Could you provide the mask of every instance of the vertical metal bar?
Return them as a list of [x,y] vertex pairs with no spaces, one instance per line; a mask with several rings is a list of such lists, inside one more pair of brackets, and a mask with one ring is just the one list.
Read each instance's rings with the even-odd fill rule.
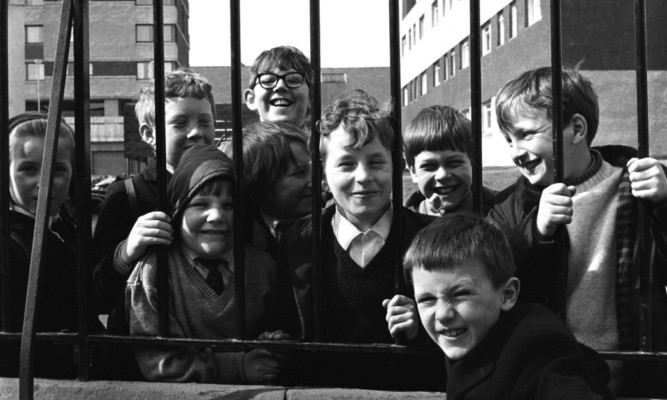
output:
[[471,93],[471,117],[473,140],[472,183],[473,212],[481,214],[483,209],[482,198],[482,126],[481,103],[481,53],[480,12],[480,0],[470,0],[470,65]]
[[317,124],[321,114],[321,79],[320,38],[320,13],[319,0],[310,0],[310,29],[311,65],[313,69],[313,78],[311,84],[311,135],[310,146],[312,161],[312,178],[313,194],[312,198],[313,256],[314,263],[313,278],[313,289],[315,328],[315,339],[320,340],[323,334],[324,302],[323,290],[324,282],[321,234],[321,222],[322,200],[321,194],[322,168],[319,149],[320,133]]
[[[164,67],[163,0],[153,0],[153,22],[154,44],[154,83],[155,115],[156,155],[157,202],[158,210],[167,211],[166,183],[167,185],[166,164],[165,121]],[[168,270],[166,248],[160,247],[157,254],[158,302],[159,332],[161,336],[168,336]]]
[[[554,165],[554,182],[562,182],[564,179],[564,168],[563,135],[562,94],[562,49],[561,45],[562,41],[561,6],[560,0],[551,0],[551,50],[552,84],[552,130]],[[559,293],[558,306],[558,314],[564,321],[566,318],[566,304],[568,259],[566,243],[567,238],[565,229],[562,225],[557,232],[562,264],[557,274],[557,279],[561,289]]]
[[38,199],[37,203],[29,274],[27,288],[20,353],[19,384],[19,391],[20,399],[33,399],[34,378],[33,373],[33,344],[35,337],[35,324],[37,317],[38,290],[40,283],[40,274],[48,238],[45,234],[48,229],[48,220],[53,179],[54,161],[57,155],[62,103],[66,80],[66,71],[70,39],[70,28],[72,24],[72,0],[63,0],[60,18],[50,100],[48,114],[47,130],[44,141],[44,150],[43,161],[40,174]]
[[[8,141],[9,137],[8,126],[9,115],[8,66],[8,2],[2,1],[0,5],[0,56],[0,107],[0,128],[3,133],[0,143],[0,188],[9,188],[9,150]],[[9,279],[9,247],[3,244],[0,248],[0,331],[7,331],[12,310],[9,301],[10,284]],[[2,189],[0,193],[0,243],[9,243],[9,191]]]
[[74,61],[75,135],[75,147],[76,157],[75,161],[76,203],[77,214],[76,219],[77,228],[76,233],[78,256],[77,262],[78,274],[77,296],[78,300],[78,352],[79,380],[89,380],[89,348],[87,344],[88,327],[87,323],[88,309],[87,305],[88,291],[88,266],[86,262],[89,258],[89,250],[92,234],[91,214],[90,127],[89,52],[89,0],[74,0]]
[[399,240],[394,247],[394,289],[396,294],[404,294],[406,290],[403,275],[403,269],[402,265],[403,251],[400,238],[402,238],[402,184],[403,171],[400,166],[402,165],[402,151],[403,147],[402,132],[400,64],[400,16],[398,0],[389,0],[389,18],[390,56],[390,87],[392,102],[392,127],[394,131],[394,146],[392,150],[392,159],[393,169],[392,174],[393,196],[392,200],[393,212],[392,230],[399,232],[393,236]]
[[241,87],[241,44],[240,0],[231,0],[230,4],[231,54],[231,82],[232,104],[232,132],[233,138],[232,142],[235,168],[235,198],[240,200],[234,202],[234,259],[235,299],[238,311],[237,320],[237,333],[240,338],[245,338],[245,267],[244,245],[245,241],[244,216],[243,197],[242,183],[243,179],[243,170],[242,107],[241,100],[242,96]]
[[[648,214],[644,202],[639,202],[638,215],[638,242],[639,246],[638,259],[640,271],[640,325],[639,338],[641,351],[651,351],[652,347],[652,293],[654,278],[653,269],[650,262],[649,231]],[[639,158],[649,157],[649,138],[647,74],[646,31],[646,12],[644,0],[635,0],[635,30],[637,105],[638,141]]]

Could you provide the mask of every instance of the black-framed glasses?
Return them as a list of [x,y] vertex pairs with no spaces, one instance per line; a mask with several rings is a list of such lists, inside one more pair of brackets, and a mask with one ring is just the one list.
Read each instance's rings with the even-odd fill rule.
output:
[[300,72],[290,72],[283,75],[279,75],[272,73],[266,73],[258,74],[256,80],[262,88],[267,89],[272,89],[276,87],[280,79],[284,81],[286,86],[290,88],[298,88],[302,86],[305,81],[305,75]]

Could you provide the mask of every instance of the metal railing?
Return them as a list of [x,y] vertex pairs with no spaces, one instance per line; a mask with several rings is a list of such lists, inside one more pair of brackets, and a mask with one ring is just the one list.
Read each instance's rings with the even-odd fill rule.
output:
[[[90,379],[89,361],[91,346],[115,343],[138,344],[160,344],[178,346],[212,346],[217,350],[245,350],[254,348],[357,352],[428,353],[433,350],[390,344],[343,344],[339,343],[249,340],[242,329],[238,339],[210,340],[168,337],[168,295],[167,268],[158,268],[160,337],[147,337],[89,334],[86,317],[87,282],[89,269],[85,262],[91,239],[91,230],[77,229],[78,267],[78,333],[36,333],[34,328],[41,265],[46,236],[49,194],[53,178],[53,158],[57,149],[58,133],[70,40],[68,36],[73,25],[74,37],[76,162],[75,170],[77,226],[91,226],[90,179],[90,96],[88,68],[89,54],[88,0],[63,0],[49,108],[45,158],[43,163],[30,268],[30,275],[22,333],[10,332],[6,322],[14,311],[9,303],[9,253],[5,243],[9,243],[9,191],[0,191],[0,293],[0,341],[21,341],[20,394],[22,399],[32,399],[34,370],[31,362],[35,339],[68,343],[76,347],[79,361],[79,380]],[[471,116],[474,136],[473,193],[474,210],[482,210],[482,164],[480,7],[479,0],[470,0],[470,24]],[[601,352],[605,358],[629,360],[667,360],[667,353],[654,351],[651,335],[651,303],[654,274],[646,257],[648,250],[642,250],[640,332],[640,351]],[[642,157],[648,156],[648,126],[645,0],[635,0],[635,9],[639,152]],[[391,91],[394,107],[392,121],[397,143],[392,155],[395,167],[401,166],[401,146],[400,17],[398,0],[389,0]],[[234,154],[242,154],[242,135],[240,0],[231,0],[231,41],[233,140]],[[158,203],[158,210],[167,209],[164,110],[164,80],[157,78],[155,82]],[[319,0],[310,0],[311,61],[314,71],[311,89],[311,114],[320,116],[320,21]],[[316,321],[316,341],[322,337],[323,283],[321,237],[316,234],[313,239],[314,265],[314,297]],[[554,84],[553,128],[556,181],[563,181],[562,116],[562,97],[560,85]],[[551,41],[553,82],[561,82],[561,28],[560,0],[551,0]],[[163,0],[153,0],[155,77],[164,77]],[[234,249],[236,297],[239,312],[238,327],[245,327],[244,253],[242,240],[236,240]],[[7,133],[8,121],[8,64],[4,61],[0,68],[0,126]],[[4,60],[8,60],[8,1],[0,4],[0,51]],[[8,141],[0,140],[0,187],[9,188]],[[402,170],[395,168],[393,176],[395,221],[401,221],[397,214],[402,206]],[[313,164],[312,177],[314,193],[321,192],[321,172],[319,148],[315,144],[311,149]],[[236,220],[234,234],[236,238],[244,238],[243,202],[237,201],[235,205]],[[321,196],[313,196],[313,232],[321,232]],[[642,209],[639,221],[640,247],[647,249],[647,212]],[[401,248],[396,246],[396,292],[402,292]],[[236,197],[241,199],[242,157],[236,157]],[[316,118],[312,118],[312,143],[319,143]],[[160,252],[158,265],[166,265],[166,254]]]

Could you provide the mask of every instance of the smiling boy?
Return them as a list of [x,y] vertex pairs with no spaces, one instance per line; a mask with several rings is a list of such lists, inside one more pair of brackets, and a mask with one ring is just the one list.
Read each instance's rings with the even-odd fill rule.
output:
[[501,230],[481,217],[466,213],[458,213],[442,217],[418,233],[405,255],[404,267],[414,286],[415,297],[422,323],[431,338],[445,354],[447,366],[447,400],[472,399],[613,399],[605,384],[608,373],[608,368],[595,352],[579,344],[559,319],[539,304],[517,302],[520,283],[514,275],[515,267],[510,248]]
[[297,48],[290,46],[279,46],[262,52],[255,60],[250,70],[250,78],[248,87],[244,92],[244,98],[249,109],[258,113],[260,121],[289,123],[302,130],[307,130],[306,121],[309,112],[310,86],[312,79],[312,67],[307,57]]
[[[405,206],[416,212],[438,216],[457,211],[472,211],[473,207],[471,186],[472,182],[472,170],[471,161],[473,144],[472,140],[471,123],[465,116],[449,106],[434,105],[423,109],[412,119],[406,128],[404,136],[404,156],[413,181],[419,188],[405,200]],[[483,202],[483,214],[487,213],[492,204],[495,192],[484,187],[482,192]]]
[[[517,259],[518,275],[524,285],[523,298],[539,302],[556,312],[564,312],[563,316],[577,340],[597,350],[638,350],[639,329],[637,297],[633,295],[634,285],[632,275],[639,270],[637,237],[638,203],[643,202],[649,216],[650,231],[649,242],[657,250],[647,256],[664,275],[667,251],[667,182],[664,167],[652,157],[638,159],[635,149],[622,146],[591,147],[599,122],[598,98],[591,82],[578,71],[566,70],[562,71],[564,182],[553,182],[552,101],[551,68],[545,67],[528,71],[503,86],[498,93],[496,104],[498,124],[510,147],[512,159],[523,175],[517,182],[498,195],[498,201],[489,214],[507,234]],[[626,395],[646,397],[667,395],[664,377],[667,372],[664,366],[644,364],[625,368],[615,361],[612,365],[612,383],[614,390]],[[663,310],[667,300],[664,292],[665,278],[654,281],[654,310]],[[655,316],[655,343],[667,343],[665,314],[658,311]],[[560,226],[565,232],[566,260],[563,260],[556,232]],[[558,271],[567,264],[566,281],[559,279]]]
[[[219,339],[238,337],[237,320],[238,309],[235,300],[233,241],[234,209],[232,160],[213,147],[195,146],[188,150],[176,169],[167,189],[172,209],[171,216],[176,234],[167,252],[167,266],[169,270],[169,295],[170,302],[168,335],[172,337]],[[146,379],[159,381],[227,383],[271,383],[275,381],[284,362],[280,356],[267,350],[257,349],[244,352],[216,352],[211,348],[200,348],[157,346],[135,346],[135,352],[138,364]],[[266,253],[248,246],[245,250],[246,330],[248,335],[262,339],[286,337],[279,331],[269,333],[275,326],[272,321],[276,311],[276,273],[275,264]],[[132,335],[158,336],[158,299],[156,251],[151,251],[138,261],[128,281],[126,289],[126,305]]]
[[[401,208],[402,233],[397,230],[391,205],[392,185],[392,164],[391,149],[395,146],[394,135],[387,113],[379,109],[376,99],[360,91],[350,95],[337,100],[323,112],[319,125],[321,133],[320,150],[326,185],[333,195],[334,204],[323,210],[321,219],[323,292],[322,329],[323,341],[347,343],[392,343],[393,339],[387,328],[382,301],[394,298],[395,263],[394,258],[396,245],[405,250],[416,233],[434,218]],[[342,386],[383,389],[419,389],[428,376],[418,368],[412,368],[408,371],[403,359],[389,354],[333,354],[322,352],[293,364],[297,384]],[[313,234],[312,220],[309,215],[289,229],[284,242],[286,259],[282,261],[289,269],[298,311],[299,331],[302,339],[313,340],[315,333],[315,319],[312,294],[312,274],[314,263],[311,247]],[[395,301],[388,308],[403,307]]]

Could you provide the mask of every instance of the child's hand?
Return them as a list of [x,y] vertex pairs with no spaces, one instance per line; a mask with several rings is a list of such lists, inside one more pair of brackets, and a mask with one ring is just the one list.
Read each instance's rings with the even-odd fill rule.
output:
[[135,261],[144,254],[148,247],[152,245],[170,245],[173,239],[173,229],[171,225],[171,218],[163,212],[158,211],[148,213],[139,217],[135,223],[128,237],[126,245],[127,252],[125,261],[129,264]]
[[555,233],[558,226],[571,223],[573,214],[573,202],[571,197],[574,195],[576,190],[574,186],[566,186],[562,183],[556,183],[549,186],[543,190],[540,200],[539,209],[536,221],[537,229],[540,235],[546,238],[551,238]]
[[244,354],[244,371],[247,382],[251,384],[269,384],[275,382],[281,369],[284,368],[285,360],[273,352],[263,349],[254,349]]
[[658,161],[652,158],[646,158],[640,159],[636,158],[632,158],[627,163],[633,196],[650,201],[655,204],[659,204],[667,200],[667,178],[661,165]]
[[387,299],[383,300],[382,304],[387,310],[386,319],[388,323],[388,327],[390,332],[393,337],[397,337],[399,334],[404,333],[407,339],[412,339],[417,335],[419,326],[418,323],[418,316],[415,303],[412,299],[402,295],[395,295],[391,300]]

